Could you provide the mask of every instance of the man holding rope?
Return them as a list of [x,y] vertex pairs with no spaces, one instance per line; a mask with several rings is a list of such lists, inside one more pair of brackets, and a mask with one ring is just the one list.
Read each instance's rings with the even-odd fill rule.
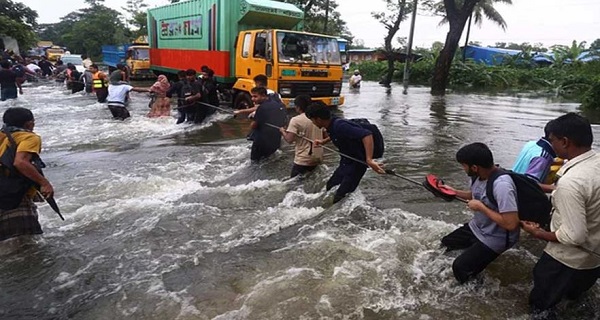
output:
[[306,115],[305,111],[312,102],[311,97],[307,95],[299,95],[294,100],[294,105],[298,115],[291,119],[287,129],[281,127],[280,131],[285,141],[289,143],[295,143],[295,154],[294,161],[291,173],[292,178],[298,175],[310,172],[316,168],[322,161],[323,153],[323,148],[320,146],[315,146],[311,141],[324,139],[323,129],[316,127]]
[[372,132],[350,121],[332,116],[331,111],[327,105],[314,103],[310,105],[306,112],[306,116],[319,128],[326,128],[329,136],[322,140],[314,140],[315,146],[320,146],[332,140],[342,156],[340,160],[340,164],[327,183],[327,191],[338,185],[340,185],[334,196],[334,203],[339,201],[357,188],[368,167],[371,167],[376,173],[382,174],[386,172],[378,163],[373,160],[374,141]]
[[574,113],[568,113],[550,122],[547,128],[549,134],[548,140],[559,157],[570,160],[557,172],[556,188],[552,195],[553,212],[549,231],[542,229],[538,224],[526,221],[521,222],[523,229],[536,238],[548,241],[543,253],[533,269],[533,288],[528,299],[533,313],[533,319],[555,319],[554,308],[563,298],[575,300],[592,287],[600,276],[600,202],[600,181],[597,177],[600,173],[600,156],[592,150],[593,136],[591,125],[588,120]]

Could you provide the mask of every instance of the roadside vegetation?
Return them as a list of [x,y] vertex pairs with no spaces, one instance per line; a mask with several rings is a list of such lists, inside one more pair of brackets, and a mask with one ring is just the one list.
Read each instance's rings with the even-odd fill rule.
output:
[[[582,102],[583,108],[600,110],[600,60],[587,62],[569,61],[571,55],[562,55],[563,58],[548,66],[539,66],[533,63],[529,63],[524,57],[531,56],[528,52],[504,60],[502,65],[490,66],[470,60],[462,61],[462,55],[459,51],[454,59],[449,72],[448,87],[454,90],[503,91],[519,92],[524,91],[532,91]],[[420,49],[416,51],[424,57],[420,60],[411,64],[410,79],[411,84],[430,86],[435,68],[435,64],[439,51]],[[387,74],[388,66],[387,61],[367,61],[359,64],[353,64],[352,68],[359,68],[364,80],[380,81]],[[394,65],[393,82],[402,82],[404,64],[397,61]],[[593,51],[599,49],[589,48]],[[600,44],[600,40],[594,42]]]

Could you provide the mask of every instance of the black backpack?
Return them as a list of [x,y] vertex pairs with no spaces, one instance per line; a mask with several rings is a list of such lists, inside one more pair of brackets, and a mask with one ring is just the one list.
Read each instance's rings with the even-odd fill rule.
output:
[[382,135],[380,131],[376,125],[370,123],[367,119],[361,118],[357,118],[355,119],[349,119],[352,123],[356,124],[365,129],[370,131],[372,134],[374,143],[373,154],[373,159],[381,158],[383,155],[385,147],[384,144],[384,140]]
[[517,203],[519,219],[523,221],[530,221],[538,223],[543,227],[549,224],[552,207],[551,203],[548,197],[534,179],[530,178],[523,174],[516,173],[512,171],[499,168],[491,174],[486,183],[486,194],[491,203],[497,206],[497,202],[494,197],[493,192],[493,182],[500,176],[507,174],[511,177],[516,187],[517,199]]

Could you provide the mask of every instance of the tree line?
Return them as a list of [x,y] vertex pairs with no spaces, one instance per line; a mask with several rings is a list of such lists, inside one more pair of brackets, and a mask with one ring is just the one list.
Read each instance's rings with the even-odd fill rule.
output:
[[[102,45],[126,43],[140,35],[146,34],[146,5],[143,0],[127,0],[122,12],[115,10],[104,5],[104,0],[85,0],[86,8],[74,11],[61,18],[61,22],[50,24],[37,24],[37,13],[26,6],[12,0],[0,0],[0,35],[7,35],[16,39],[23,48],[33,46],[37,40],[48,40],[65,47],[74,52],[85,53],[93,57],[100,57]],[[390,59],[403,49],[404,39],[395,38],[403,23],[414,10],[423,10],[441,17],[441,24],[449,24],[449,30],[437,54],[430,81],[432,95],[444,95],[449,81],[449,76],[454,57],[459,47],[459,42],[466,26],[468,35],[472,21],[477,25],[486,17],[502,28],[506,28],[506,23],[500,13],[493,8],[496,3],[512,4],[512,0],[379,0],[385,3],[387,10],[383,12],[371,12],[372,17],[385,26],[387,32],[383,37],[382,52]],[[365,45],[359,40],[354,39],[338,10],[339,0],[277,0],[281,2],[293,3],[305,13],[304,30],[310,32],[321,33],[343,37],[358,47]],[[538,45],[503,43],[497,43],[501,47],[522,49],[526,45],[529,51],[539,49],[542,53],[544,48]],[[389,60],[383,85],[388,85],[393,81],[395,69],[393,59]],[[555,52],[571,53],[581,49],[576,42],[572,47],[565,46],[552,48]]]

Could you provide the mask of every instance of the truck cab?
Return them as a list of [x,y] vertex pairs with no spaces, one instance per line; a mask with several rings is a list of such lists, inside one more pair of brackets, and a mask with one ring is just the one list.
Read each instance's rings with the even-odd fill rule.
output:
[[53,46],[46,48],[45,51],[46,58],[50,61],[54,61],[55,62],[62,58],[62,57],[65,53],[64,49],[58,46]]
[[237,80],[233,87],[236,92],[234,108],[243,108],[250,98],[248,92],[253,86],[253,75],[264,74],[269,78],[268,87],[281,95],[282,100],[287,107],[292,108],[294,98],[299,95],[309,95],[315,101],[321,101],[327,105],[334,106],[343,104],[344,98],[340,96],[343,73],[341,66],[341,58],[337,38],[323,35],[296,31],[271,29],[247,30],[240,32],[237,38],[235,57],[235,75]]
[[133,79],[143,79],[154,78],[156,77],[150,69],[150,63],[149,46],[146,44],[135,44],[128,47],[125,58],[125,62],[131,72],[130,77]]

